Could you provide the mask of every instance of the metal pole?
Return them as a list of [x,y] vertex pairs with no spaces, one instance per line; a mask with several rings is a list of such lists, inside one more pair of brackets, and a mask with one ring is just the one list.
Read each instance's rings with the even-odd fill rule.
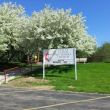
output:
[[43,50],[43,79],[45,79],[45,52]]
[[32,59],[31,61],[31,73],[32,71]]
[[7,83],[7,77],[5,69],[4,71],[5,83]]
[[75,80],[77,80],[77,66],[76,53],[76,48],[74,51],[74,57],[75,69]]

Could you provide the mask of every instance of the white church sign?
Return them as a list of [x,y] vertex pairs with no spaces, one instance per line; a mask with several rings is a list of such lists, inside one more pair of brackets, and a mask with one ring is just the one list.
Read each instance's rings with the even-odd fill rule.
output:
[[45,78],[45,65],[60,65],[71,64],[75,65],[75,80],[77,80],[77,74],[76,59],[76,49],[74,48],[66,48],[62,49],[52,49],[44,50],[43,53],[43,78]]

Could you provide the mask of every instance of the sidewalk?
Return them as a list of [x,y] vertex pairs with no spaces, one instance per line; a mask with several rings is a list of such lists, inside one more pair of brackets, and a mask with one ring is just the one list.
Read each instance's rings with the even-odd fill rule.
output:
[[[18,76],[20,76],[24,74],[35,70],[37,68],[35,67],[30,68],[32,67],[22,67],[24,68],[19,68],[12,70],[8,72],[5,73],[7,74],[0,75],[0,85],[4,83],[8,83],[8,81],[9,81],[16,78]],[[6,79],[5,80],[5,78],[6,78]]]
[[0,75],[0,86],[3,82],[4,84],[4,79],[5,79],[4,75]]

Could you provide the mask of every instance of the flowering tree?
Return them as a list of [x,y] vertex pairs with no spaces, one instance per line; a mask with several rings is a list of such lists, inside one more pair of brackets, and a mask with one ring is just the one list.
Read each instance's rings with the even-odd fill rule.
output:
[[1,5],[0,6],[0,49],[1,53],[12,53],[15,51],[13,50],[22,51],[26,54],[32,54],[36,52],[36,50],[42,49],[53,48],[61,48],[72,47],[77,48],[77,50],[86,52],[87,54],[91,54],[94,52],[96,45],[96,40],[87,33],[85,23],[84,16],[83,18],[82,14],[72,15],[72,14],[70,10],[66,10],[66,11],[62,9],[54,10],[49,7],[44,8],[44,9],[39,12],[34,12],[31,17],[26,16],[24,9],[22,6],[18,6],[15,4],[9,3],[5,3]]
[[33,36],[38,47],[43,48],[56,48],[69,47],[73,47],[78,49],[76,50],[84,51],[88,54],[92,54],[94,51],[96,46],[96,42],[94,38],[87,34],[86,28],[83,16],[81,15],[83,14],[73,15],[72,15],[70,10],[68,10],[64,11],[63,9],[55,10],[52,9],[48,7],[47,7],[42,10],[43,11],[38,12],[34,12],[31,19],[31,24],[32,28]]
[[0,5],[0,52],[1,50],[0,54],[1,54],[5,53],[6,56],[8,54],[7,58],[8,57],[9,60],[12,56],[11,56],[13,52],[14,54],[14,50],[19,50],[20,48],[20,44],[22,43],[23,39],[23,28],[25,25],[25,20],[26,18],[24,14],[24,10],[23,7],[19,6],[15,5],[17,4],[7,3],[2,3],[4,4]]
[[[21,37],[21,29],[23,18],[21,17],[24,11],[24,9],[20,6],[17,7],[15,4],[7,3],[3,3],[5,4],[0,5],[0,38],[1,36],[0,41],[1,43],[0,44],[1,46],[0,47],[2,47],[3,46],[4,48],[0,48],[0,50],[4,50],[4,51],[8,49],[9,49],[10,46],[13,46],[14,48],[18,48],[18,42],[22,41],[21,40],[20,35]],[[3,45],[1,44],[3,43]]]

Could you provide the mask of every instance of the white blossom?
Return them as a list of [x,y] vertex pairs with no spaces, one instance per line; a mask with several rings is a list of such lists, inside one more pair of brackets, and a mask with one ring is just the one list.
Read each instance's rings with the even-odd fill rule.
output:
[[39,12],[34,12],[31,17],[26,16],[24,9],[22,6],[18,6],[15,4],[9,3],[5,3],[1,5],[0,6],[0,51],[4,51],[3,52],[8,50],[12,47],[17,50],[21,50],[25,52],[26,53],[32,53],[36,52],[37,49],[56,48],[66,48],[68,47],[77,48],[77,50],[83,51],[87,53],[88,54],[92,54],[95,50],[96,44],[96,40],[90,35],[88,33],[86,29],[85,22],[85,18],[80,14],[73,15],[70,10],[59,9],[55,10],[49,7],[44,8],[44,9]]

